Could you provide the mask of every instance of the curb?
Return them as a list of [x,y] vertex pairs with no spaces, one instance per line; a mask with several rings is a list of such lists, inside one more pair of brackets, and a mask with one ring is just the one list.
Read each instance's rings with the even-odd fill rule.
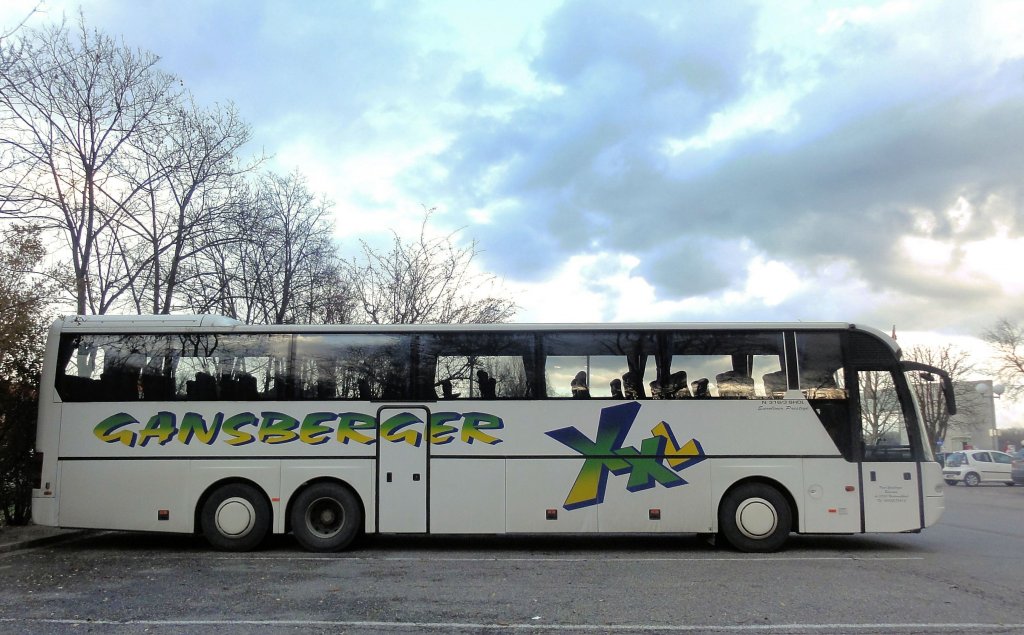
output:
[[81,538],[95,532],[92,530],[77,530],[64,532],[58,534],[33,538],[5,544],[0,544],[0,554],[66,542]]

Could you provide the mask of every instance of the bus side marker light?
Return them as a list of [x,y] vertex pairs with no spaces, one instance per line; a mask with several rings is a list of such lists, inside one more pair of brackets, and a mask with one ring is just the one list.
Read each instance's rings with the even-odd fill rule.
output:
[[557,509],[547,509],[545,514],[546,520],[557,520],[557,513],[558,515]]
[[169,520],[169,510],[161,509],[163,510],[158,510],[158,521],[165,521]]
[[851,492],[855,491],[855,487],[852,485],[848,485],[844,487],[847,492]]
[[649,520],[661,520],[661,510],[656,508],[649,509]]

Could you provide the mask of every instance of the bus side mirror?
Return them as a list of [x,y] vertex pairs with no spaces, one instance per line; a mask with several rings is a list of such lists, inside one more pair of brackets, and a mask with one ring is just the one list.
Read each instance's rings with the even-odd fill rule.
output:
[[945,397],[947,411],[949,415],[955,415],[957,411],[952,380],[948,375],[942,378],[943,393]]

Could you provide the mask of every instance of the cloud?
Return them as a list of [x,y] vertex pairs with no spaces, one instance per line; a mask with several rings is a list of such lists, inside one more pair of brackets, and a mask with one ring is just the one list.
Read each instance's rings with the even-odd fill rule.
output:
[[[992,310],[1012,307],[1000,295],[1008,289],[1005,267],[979,268],[977,252],[999,227],[1006,242],[1020,238],[1020,178],[1024,170],[1024,94],[1021,52],[991,50],[984,36],[991,17],[965,4],[897,4],[866,11],[824,12],[796,45],[763,35],[779,16],[766,8],[659,5],[625,9],[616,4],[568,2],[545,21],[543,43],[530,64],[535,76],[553,90],[517,100],[496,116],[482,112],[465,120],[437,161],[445,166],[451,208],[474,210],[472,231],[486,248],[487,266],[519,280],[556,279],[572,259],[600,253],[619,253],[637,263],[630,274],[651,286],[655,300],[678,303],[737,293],[734,309],[746,313],[744,301],[759,314],[824,312],[816,298],[825,295],[860,315],[865,302],[842,302],[842,295],[867,294],[879,307],[923,328],[951,319],[971,329],[992,319]],[[747,288],[751,273],[768,263],[831,288],[807,286],[783,300]],[[842,278],[823,278],[839,264]],[[972,311],[967,317],[943,307]]]

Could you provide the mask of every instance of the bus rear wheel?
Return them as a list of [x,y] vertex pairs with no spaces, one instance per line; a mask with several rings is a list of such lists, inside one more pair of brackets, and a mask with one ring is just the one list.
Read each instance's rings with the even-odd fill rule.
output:
[[255,548],[261,544],[269,531],[271,512],[269,505],[262,493],[253,486],[242,483],[232,483],[215,490],[205,501],[202,508],[200,520],[203,533],[207,540],[215,548],[228,551],[247,551]]
[[313,484],[306,488],[296,497],[290,512],[290,521],[293,534],[299,543],[308,550],[318,552],[330,552],[342,550],[353,541],[362,525],[362,511],[355,496],[348,488],[336,483],[322,482]]
[[726,541],[738,550],[746,552],[769,552],[778,550],[785,543],[791,530],[792,514],[788,501],[775,487],[759,483],[747,483],[734,488],[726,494],[719,507],[719,530]]

